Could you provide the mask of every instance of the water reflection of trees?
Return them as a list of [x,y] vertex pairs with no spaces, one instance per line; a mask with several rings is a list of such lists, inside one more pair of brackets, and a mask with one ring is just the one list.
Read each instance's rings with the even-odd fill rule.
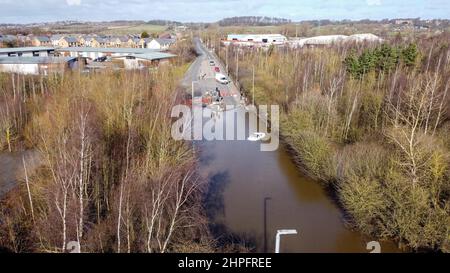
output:
[[198,161],[199,159],[199,164],[204,167],[206,166],[210,166],[211,162],[216,158],[215,154],[208,149],[207,142],[206,144],[201,142],[196,142],[196,150],[199,151],[200,155]]
[[257,240],[255,236],[247,233],[240,233],[240,234],[233,232],[226,226],[225,221],[226,211],[224,197],[225,190],[231,181],[230,175],[228,171],[223,172],[219,172],[210,176],[208,179],[208,186],[203,199],[203,203],[209,222],[208,226],[210,231],[216,240],[218,245],[228,251],[232,251],[241,252],[244,248],[248,250],[256,249],[255,248]]

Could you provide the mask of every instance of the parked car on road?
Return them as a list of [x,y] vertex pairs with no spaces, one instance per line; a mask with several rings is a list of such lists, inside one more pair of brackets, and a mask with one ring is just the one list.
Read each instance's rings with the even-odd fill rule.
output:
[[220,73],[220,68],[219,67],[215,67],[215,72]]
[[222,84],[227,84],[231,81],[224,75],[219,73],[215,76],[216,81]]
[[210,62],[210,66],[215,66],[215,63],[212,59]]

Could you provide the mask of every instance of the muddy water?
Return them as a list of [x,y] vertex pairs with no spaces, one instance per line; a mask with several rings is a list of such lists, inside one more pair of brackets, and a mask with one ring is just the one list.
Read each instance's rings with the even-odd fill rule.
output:
[[[266,238],[267,252],[274,252],[276,231],[280,229],[297,229],[299,234],[282,237],[281,252],[297,253],[302,252],[314,253],[319,252],[369,252],[366,248],[368,242],[373,240],[348,229],[344,226],[341,212],[331,199],[317,182],[307,178],[299,172],[282,146],[276,152],[260,152],[260,143],[244,141],[214,141],[197,143],[200,153],[200,170],[202,174],[209,182],[209,190],[205,199],[205,203],[215,236],[226,241],[244,242],[258,252],[264,252]],[[382,252],[398,252],[394,244],[381,242]],[[264,203],[265,198],[271,198],[266,201],[266,221],[264,221]]]

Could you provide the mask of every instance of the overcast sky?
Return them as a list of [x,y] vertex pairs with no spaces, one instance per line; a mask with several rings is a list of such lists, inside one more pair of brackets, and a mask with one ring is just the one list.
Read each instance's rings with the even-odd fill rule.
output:
[[162,19],[189,22],[213,22],[226,17],[252,15],[259,16],[281,17],[297,21],[315,19],[376,19],[410,17],[419,17],[427,19],[439,18],[448,20],[450,16],[450,0],[121,0],[4,0],[0,0],[0,23],[22,23],[70,20],[95,21],[128,20],[143,20]]

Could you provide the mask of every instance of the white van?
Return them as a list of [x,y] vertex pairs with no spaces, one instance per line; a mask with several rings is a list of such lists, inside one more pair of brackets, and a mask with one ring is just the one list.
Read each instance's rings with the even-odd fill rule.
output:
[[219,73],[215,76],[216,81],[222,84],[226,84],[230,83],[229,79],[224,75]]

